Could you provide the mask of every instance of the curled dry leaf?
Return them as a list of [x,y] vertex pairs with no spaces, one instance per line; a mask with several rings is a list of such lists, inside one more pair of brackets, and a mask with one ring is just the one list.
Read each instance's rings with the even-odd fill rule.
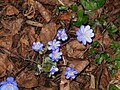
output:
[[29,0],[23,4],[23,8],[25,9],[24,14],[25,17],[26,15],[28,19],[30,19],[34,17],[35,13],[35,5],[34,0]]
[[5,15],[10,15],[8,16],[16,14],[17,15],[19,13],[18,8],[17,10],[14,6],[10,5],[7,5],[4,10],[5,10],[4,13],[5,11]]
[[42,16],[46,21],[47,22],[49,22],[51,19],[51,15],[49,10],[45,8],[42,4],[36,1],[35,4],[36,7]]
[[[53,40],[56,34],[57,30],[57,28],[56,24],[57,23],[51,22],[47,24],[42,28],[42,29],[39,36],[40,38],[40,42],[41,40],[43,44],[46,45],[48,42]],[[39,41],[39,40],[38,39],[38,41]]]
[[34,74],[36,72],[32,71],[26,71],[28,70],[21,72],[16,78],[16,80],[20,88],[21,87],[30,88],[38,86],[38,82]]

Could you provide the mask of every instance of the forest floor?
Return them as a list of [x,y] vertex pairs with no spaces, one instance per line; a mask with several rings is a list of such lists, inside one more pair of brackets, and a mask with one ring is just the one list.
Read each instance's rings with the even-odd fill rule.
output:
[[[14,77],[17,83],[20,90],[120,90],[120,0],[106,0],[104,5],[93,10],[89,10],[84,7],[81,3],[82,0],[0,0],[0,81],[4,81],[9,76]],[[59,67],[59,71],[54,75],[50,77],[49,74],[49,65],[44,63],[46,58],[51,51],[47,51],[46,47],[48,42],[53,40],[53,39],[57,38],[57,31],[62,28],[65,28],[67,33],[68,37],[67,41],[61,41],[61,45],[60,50],[62,53],[62,57],[57,64],[58,69]],[[84,45],[77,40],[76,32],[80,27],[82,25],[90,25],[94,32],[94,36],[92,39],[92,43],[88,43]],[[67,66],[74,68],[78,73],[75,79],[66,79],[64,73]],[[33,42],[39,42],[43,43],[45,52],[37,52],[32,49]],[[88,1],[92,3],[92,0]],[[79,13],[80,9],[82,12]],[[77,19],[80,18],[80,20]]]

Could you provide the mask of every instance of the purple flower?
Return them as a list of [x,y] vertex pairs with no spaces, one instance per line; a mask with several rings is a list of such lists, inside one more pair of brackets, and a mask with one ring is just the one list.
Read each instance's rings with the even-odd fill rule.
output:
[[66,79],[73,78],[71,79],[75,79],[75,74],[79,74],[78,73],[74,68],[68,67],[66,68],[66,72],[64,73],[66,77]]
[[36,51],[38,51],[43,50],[43,44],[39,42],[34,42],[32,46],[32,49]]
[[55,66],[52,66],[50,70],[50,73],[53,75],[56,71],[57,73],[59,69]]
[[61,29],[59,30],[58,31],[57,36],[59,40],[60,40],[64,41],[68,39],[68,35],[66,34],[66,30],[65,29]]
[[92,39],[90,38],[94,37],[94,34],[92,28],[91,30],[89,25],[86,26],[82,25],[81,26],[76,33],[77,37],[77,39],[78,41],[83,43],[85,46],[87,41],[88,42],[91,43],[92,41]]
[[15,82],[13,77],[8,77],[7,80],[0,83],[0,90],[19,90],[17,86],[17,83]]
[[51,55],[50,53],[49,56],[52,60],[53,61],[54,61],[58,62],[59,60],[60,59],[61,59],[62,52],[59,52],[59,49],[55,49],[57,50],[52,51]]
[[48,48],[47,46],[48,50],[55,50],[59,48],[60,46],[60,41],[56,41],[56,39],[55,39],[52,41],[48,42],[48,46],[49,44]]

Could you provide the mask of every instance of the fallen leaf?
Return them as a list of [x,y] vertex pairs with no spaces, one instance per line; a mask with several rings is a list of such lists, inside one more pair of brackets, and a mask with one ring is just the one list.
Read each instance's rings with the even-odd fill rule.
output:
[[[56,34],[57,30],[57,28],[56,23],[52,22],[51,22],[47,24],[42,28],[42,29],[39,35],[40,38],[40,42],[41,40],[43,44],[46,45],[48,42],[53,40]],[[39,40],[38,39],[38,41],[39,41]]]
[[36,7],[39,11],[42,16],[46,21],[47,22],[49,22],[51,19],[51,15],[49,10],[45,8],[42,4],[36,1],[35,4]]
[[5,14],[6,15],[10,15],[8,16],[16,14],[16,16],[19,12],[18,9],[11,5],[7,5],[5,8],[5,12],[4,10]]
[[38,86],[38,82],[34,74],[36,72],[32,71],[26,71],[28,70],[21,72],[16,78],[17,84],[18,82],[19,87],[30,88]]
[[1,20],[1,24],[2,23],[4,28],[7,29],[9,29],[11,33],[11,35],[14,35],[18,33],[18,32],[21,28],[21,26],[23,19],[20,18],[18,19],[11,21],[13,20]]

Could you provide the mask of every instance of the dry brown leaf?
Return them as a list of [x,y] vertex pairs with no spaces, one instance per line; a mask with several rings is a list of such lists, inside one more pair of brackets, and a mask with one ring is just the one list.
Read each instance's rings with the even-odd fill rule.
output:
[[65,79],[64,72],[65,72],[65,68],[64,67],[61,75],[60,90],[70,90],[70,81]]
[[9,51],[11,49],[12,45],[12,36],[10,35],[7,36],[0,39],[0,45],[8,49]]
[[105,88],[103,89],[107,90],[107,87],[110,81],[110,77],[107,67],[104,67],[100,80],[100,81],[101,88]]
[[7,71],[10,73],[12,73],[13,67],[12,63],[8,60],[7,55],[5,54],[0,53],[0,77],[2,77],[6,75]]
[[35,4],[36,7],[39,11],[42,16],[46,21],[47,22],[49,22],[51,19],[51,15],[49,10],[45,8],[42,4],[36,1]]
[[39,36],[40,38],[40,42],[41,40],[43,44],[46,45],[48,42],[53,40],[56,34],[57,30],[57,28],[56,23],[52,22],[50,22],[50,23],[45,25],[42,29]]
[[74,40],[72,41],[66,45],[66,48],[68,57],[78,58],[82,58],[81,57],[84,53],[84,51],[86,47],[82,44],[77,41],[78,40]]
[[74,67],[76,71],[80,73],[82,71],[89,65],[89,61],[85,60],[86,61],[82,61],[74,60],[69,62],[72,63],[68,66]]
[[38,82],[34,74],[36,72],[32,71],[26,71],[28,70],[22,72],[16,77],[16,81],[17,81],[19,86],[21,87],[30,88],[38,86]]
[[0,77],[2,77],[6,75],[6,72],[7,68],[5,64],[6,55],[5,54],[1,54],[0,52]]
[[112,39],[109,37],[108,32],[105,32],[103,39],[103,44],[107,46],[110,46],[108,45],[112,43]]
[[18,32],[21,28],[21,26],[23,19],[20,18],[12,21],[11,19],[11,21],[7,20],[2,20],[1,23],[2,23],[4,28],[7,29],[9,29],[11,33],[11,35],[14,35],[18,33]]
[[67,13],[62,13],[59,17],[58,15],[58,19],[63,20],[70,21],[71,17],[71,12],[65,12]]
[[83,44],[78,42],[77,40],[74,40],[72,41],[68,44],[72,47],[71,48],[78,50],[85,50],[86,48]]
[[12,15],[16,14],[17,15],[19,13],[18,8],[17,10],[14,6],[10,5],[7,5],[5,8],[5,15]]
[[79,85],[80,84],[74,81],[70,84],[70,90],[81,90]]

